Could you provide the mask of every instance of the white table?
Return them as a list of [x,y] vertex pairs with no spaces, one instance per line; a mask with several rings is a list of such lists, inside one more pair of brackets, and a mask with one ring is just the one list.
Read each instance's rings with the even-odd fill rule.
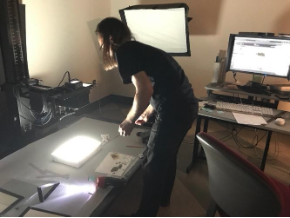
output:
[[[29,206],[31,206],[71,216],[90,216],[103,201],[113,188],[99,189],[93,194],[89,194],[86,187],[92,186],[92,182],[88,181],[88,176],[102,176],[94,171],[110,151],[136,156],[136,160],[125,175],[126,180],[130,178],[141,163],[139,156],[145,151],[146,147],[135,133],[142,131],[142,129],[134,129],[130,137],[123,137],[119,136],[117,124],[109,123],[87,118],[82,119],[71,125],[59,131],[30,144],[25,147],[6,157],[0,161],[0,187],[16,194],[23,196],[25,199],[20,202],[3,216],[18,216]],[[98,140],[102,140],[101,134],[109,134],[110,140],[105,144],[101,150],[87,161],[78,169],[60,163],[54,162],[51,154],[60,144],[73,137],[79,135],[83,135],[91,137]],[[39,202],[36,188],[40,185],[46,184],[51,182],[59,182],[61,183],[43,203]],[[128,145],[139,146],[144,146],[141,148],[137,148],[127,147]]]

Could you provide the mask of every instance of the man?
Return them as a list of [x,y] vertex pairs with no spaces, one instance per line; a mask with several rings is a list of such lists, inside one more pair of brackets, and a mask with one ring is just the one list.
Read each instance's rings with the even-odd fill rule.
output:
[[147,121],[154,112],[156,112],[156,118],[152,128],[147,146],[148,150],[146,158],[146,162],[143,166],[143,178],[144,184],[142,198],[139,209],[134,216],[156,216],[159,206],[168,206],[170,203],[170,198],[174,183],[176,171],[176,160],[179,147],[197,115],[198,105],[191,86],[184,72],[177,62],[169,55],[164,51],[142,43],[134,41],[130,30],[126,25],[116,18],[106,18],[98,24],[96,31],[103,56],[103,64],[106,71],[113,68],[118,67],[123,83],[126,84],[133,83],[136,90],[132,107],[126,118],[119,126],[119,133],[123,136],[129,136],[135,124],[140,125]]

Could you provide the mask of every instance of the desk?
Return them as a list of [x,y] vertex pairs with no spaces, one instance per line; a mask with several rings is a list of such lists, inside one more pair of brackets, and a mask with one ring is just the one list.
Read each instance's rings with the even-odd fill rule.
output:
[[[238,95],[238,99],[240,95],[243,96],[248,96],[248,100],[244,103],[252,103],[254,97],[255,98],[266,99],[270,101],[271,100],[275,101],[273,102],[275,103],[267,104],[263,104],[267,107],[277,108],[279,101],[281,101],[290,102],[290,95],[280,96],[284,98],[280,98],[279,99],[275,93],[273,93],[270,95],[266,95],[251,93],[236,89],[232,89],[226,88],[226,84],[227,85],[231,83],[225,83],[220,85],[216,85],[216,84],[211,83],[207,85],[206,84],[205,88],[207,91],[208,97],[212,97],[215,98],[220,95],[216,94],[214,94],[214,92],[218,92],[229,93],[234,95]],[[227,98],[230,98],[230,96],[227,96]]]
[[[266,125],[260,125],[256,126],[250,125],[238,124],[235,119],[232,113],[232,112],[223,111],[225,112],[223,113],[217,113],[217,110],[212,110],[214,111],[210,112],[203,110],[199,110],[198,114],[196,127],[195,134],[195,138],[193,147],[193,151],[192,160],[188,167],[187,167],[186,171],[188,174],[194,164],[197,160],[198,156],[199,144],[199,142],[196,136],[200,131],[201,127],[201,120],[204,119],[204,127],[203,131],[207,133],[208,123],[210,119],[215,120],[223,121],[226,122],[245,126],[259,129],[268,131],[265,147],[261,163],[260,168],[262,171],[264,170],[271,138],[272,132],[277,132],[286,134],[290,134],[290,119],[287,119],[285,125],[281,126],[276,125],[273,121],[269,123]],[[281,111],[273,109],[274,111],[274,115],[278,115]],[[270,119],[271,118],[265,118],[266,121]],[[290,112],[289,111],[287,115],[290,114]]]
[[[85,188],[93,183],[88,181],[88,176],[101,176],[101,174],[96,173],[95,170],[110,151],[123,153],[137,157],[128,172],[125,172],[125,179],[129,179],[141,164],[141,160],[138,156],[145,151],[146,146],[142,144],[141,139],[135,134],[143,129],[134,129],[130,137],[120,137],[118,131],[118,124],[104,122],[87,118],[82,119],[71,125],[59,131],[30,144],[14,153],[0,160],[0,187],[6,190],[22,196],[25,198],[5,214],[5,216],[18,216],[29,206],[71,216],[80,216],[84,217],[92,215],[97,216],[101,215],[103,208],[110,203],[106,197],[115,190],[111,187],[104,189],[99,189],[93,194],[89,194]],[[59,163],[54,162],[51,154],[60,144],[74,136],[83,135],[102,141],[101,134],[109,134],[110,140],[105,144],[101,150],[87,161],[78,169]],[[42,204],[38,199],[36,187],[42,184],[50,183],[53,182],[62,182]],[[143,146],[145,148],[131,148],[126,146],[131,145]],[[44,172],[52,172],[48,174],[44,174]]]

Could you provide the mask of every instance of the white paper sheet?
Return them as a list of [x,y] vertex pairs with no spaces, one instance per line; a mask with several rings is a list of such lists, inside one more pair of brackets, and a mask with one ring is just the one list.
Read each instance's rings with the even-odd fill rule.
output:
[[267,124],[267,123],[263,117],[262,116],[254,115],[245,114],[237,113],[233,113],[234,116],[236,120],[239,124],[245,124],[254,125],[258,125]]
[[31,210],[30,208],[24,216],[25,217],[61,217],[63,216],[52,213],[48,213],[50,212],[36,210],[31,208]]
[[135,158],[134,156],[124,154],[113,152],[109,152],[109,153],[95,171],[96,172],[102,173],[108,175],[118,176],[121,177],[125,171],[131,164]]
[[0,193],[0,213],[4,211],[6,209],[16,201],[19,199],[11,195],[1,192]]

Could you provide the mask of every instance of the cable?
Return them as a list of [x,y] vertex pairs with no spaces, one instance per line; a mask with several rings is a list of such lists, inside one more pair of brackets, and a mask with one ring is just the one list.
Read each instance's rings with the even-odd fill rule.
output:
[[242,99],[241,98],[238,92],[238,97],[240,101],[241,104],[243,105]]
[[257,130],[255,127],[254,131],[255,129],[255,135],[252,140],[251,144],[253,144],[255,139],[257,139],[257,141],[255,145],[257,145],[259,140],[258,137]]
[[[19,84],[13,87],[13,94],[14,96],[20,104],[21,105],[28,109],[29,110],[34,113],[42,114],[44,110],[44,106],[41,112],[39,113],[33,110],[28,106],[24,104],[21,100],[21,97],[18,93],[18,96],[16,95],[15,90],[16,87],[21,86],[21,84]],[[46,100],[48,96],[47,96],[45,100],[46,102]],[[34,116],[33,114],[32,116]]]
[[[239,138],[238,135],[244,128],[245,127],[241,127],[241,129],[237,131],[235,125],[234,128],[232,130],[232,137],[237,145],[242,148],[246,148],[247,149],[256,147],[261,140],[266,136],[264,135],[259,141],[256,129],[255,130],[255,135],[251,143],[247,140],[248,143],[252,145],[253,146],[246,146],[242,143],[240,142],[238,138]],[[256,138],[257,138],[257,140],[256,144],[253,144],[253,143]]]
[[[238,143],[238,147],[240,148],[244,148],[246,149],[250,148],[254,148],[256,155],[256,157],[249,155],[245,153],[241,150],[239,148],[239,151],[245,155],[250,156],[248,157],[256,158],[260,160],[263,158],[261,157],[260,157],[257,151],[257,147],[259,142],[267,135],[267,131],[261,138],[257,140],[256,144],[249,147],[244,146],[240,146],[241,144],[240,142],[236,141],[234,142]],[[277,156],[271,159],[267,158],[268,161],[274,160],[278,157]],[[275,148],[274,157],[276,152],[276,147],[275,145]],[[256,137],[256,134],[252,141],[253,142]]]
[[195,143],[193,142],[188,140],[184,140],[183,143],[191,145]]
[[[218,139],[224,142],[227,141],[233,137],[229,137],[229,136],[232,136],[232,132],[230,132],[230,133],[222,138]],[[230,138],[226,139],[228,137]]]
[[287,171],[280,168],[275,165],[271,164],[266,164],[280,171],[289,175],[290,175],[290,171]]
[[99,99],[98,102],[99,107],[99,111],[102,116],[103,118],[104,116],[104,115],[101,108],[100,101],[102,99]]
[[[230,138],[233,138],[236,144],[240,147],[248,148],[245,146],[237,140],[237,135],[243,128],[244,127],[239,128],[241,129],[237,131],[235,124],[232,128],[229,128],[227,124],[227,129],[230,131],[231,131],[231,133],[223,138],[223,139],[220,139],[223,140],[225,138],[231,135],[233,136]],[[230,139],[229,137],[226,141]],[[235,131],[235,135],[234,133]]]
[[33,121],[19,114],[20,117],[26,120],[32,124],[32,125],[40,127],[40,126],[44,126],[45,125],[49,122],[50,122],[50,121],[52,117],[52,113],[50,113],[51,117],[50,116],[49,120],[42,124],[41,125],[35,124],[35,121]]
[[277,158],[279,155],[280,150],[279,143],[277,143],[277,137],[276,137],[278,134],[279,133],[275,133],[275,152],[277,151]]
[[[226,140],[224,139],[231,135],[234,141],[238,147],[239,152],[240,152],[246,156],[252,158],[261,160],[262,156],[259,155],[257,150],[258,146],[259,143],[264,139],[267,134],[267,132],[266,132],[261,136],[263,137],[259,137],[259,132],[256,128],[254,129],[255,133],[251,143],[246,139],[247,142],[253,146],[246,146],[241,143],[238,138],[238,134],[244,129],[248,131],[253,131],[253,130],[242,127],[238,130],[237,130],[235,125],[232,126],[232,127],[228,124],[226,124],[226,129],[232,132],[231,133],[218,140],[225,141],[229,140],[230,138]],[[277,140],[277,137],[278,133],[274,134],[272,135],[274,135],[275,143],[275,149],[272,158],[269,158],[269,151],[268,154],[267,161],[267,165],[269,165],[276,169],[281,171],[290,175],[290,172],[282,169],[274,165],[269,163],[269,161],[272,161],[277,160],[280,151],[279,148],[279,144]],[[243,152],[243,148],[245,149],[254,148],[254,149],[256,156],[249,155],[248,153]],[[262,150],[264,153],[263,149]]]
[[235,81],[235,83],[237,83],[236,74],[236,72],[233,72],[233,77]]
[[60,86],[64,79],[67,73],[68,75],[68,82],[70,83],[71,80],[70,73],[69,71],[66,71],[63,76],[62,80],[60,82],[57,87],[61,87]]
[[[273,156],[275,156],[271,159],[267,158],[268,161],[275,160],[276,160],[279,155],[279,144],[277,147],[277,142],[276,133],[275,135],[273,134],[275,138],[275,150]],[[256,154],[258,158],[258,159],[262,159],[262,157],[259,157],[259,156],[257,152],[256,147],[255,149]],[[262,138],[266,135],[267,134],[265,134]]]
[[43,116],[37,117],[38,116],[42,114],[35,115],[33,111],[31,110],[30,109],[30,113],[34,119],[38,121],[38,120],[42,121],[42,120],[47,118],[52,112],[51,107],[48,112]]
[[[241,149],[242,148],[244,147],[239,147],[239,151],[243,154],[254,159],[258,159],[261,160],[262,158],[261,156],[260,158],[257,152],[257,146],[252,146],[254,147],[247,147],[250,148],[254,148],[255,152],[256,152],[256,156],[253,156],[243,152]],[[271,159],[267,158],[268,161],[271,161]],[[243,148],[246,149],[248,148]]]
[[60,121],[65,118],[69,116],[74,115],[76,112],[73,111],[73,112],[68,113],[59,118]]
[[244,145],[239,141],[237,136],[233,134],[233,138],[235,142],[239,147],[243,148],[248,149],[256,147],[256,145],[246,146]]
[[[102,111],[101,106],[101,96],[98,100],[99,111],[102,117],[105,118],[105,117]],[[100,90],[99,89],[99,91],[100,91]],[[100,93],[101,95],[101,92]]]
[[14,96],[17,100],[18,102],[19,100],[19,103],[28,109],[31,110],[28,106],[23,103],[22,102],[19,98],[20,98],[20,94],[19,96],[16,95],[15,90],[16,87],[21,86],[21,84],[17,84],[19,85],[14,86],[12,90]]
[[[16,95],[15,90],[17,87],[21,86],[21,84],[17,84],[19,85],[14,86],[12,91],[14,96],[18,102],[20,106],[20,110],[23,115],[22,116],[19,112],[19,116],[24,119],[31,123],[33,125],[38,126],[42,126],[47,124],[52,118],[52,111],[50,107],[50,110],[45,116],[41,117],[38,118],[37,116],[41,115],[43,113],[44,109],[43,107],[42,112],[37,115],[33,114],[36,113],[38,112],[36,112],[26,105],[21,101],[21,96],[19,94],[19,90],[18,92],[18,96]],[[34,121],[33,121],[24,116],[24,112],[22,106],[26,107],[30,112],[31,116],[36,120]],[[48,118],[48,120],[44,123],[40,125],[37,125],[35,122],[35,121],[40,122]]]
[[263,84],[265,79],[265,75],[264,74],[262,81],[261,82],[261,86]]

